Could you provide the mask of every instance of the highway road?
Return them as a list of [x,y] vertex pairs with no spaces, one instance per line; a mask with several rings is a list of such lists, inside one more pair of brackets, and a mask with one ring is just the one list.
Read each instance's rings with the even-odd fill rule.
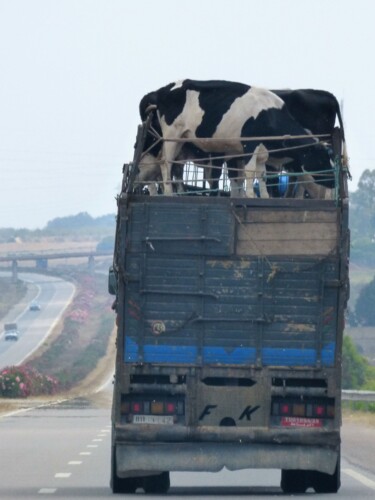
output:
[[[104,390],[91,396],[39,407],[26,411],[15,412],[0,418],[0,499],[39,499],[47,497],[62,499],[99,499],[113,497],[109,486],[110,464],[110,415],[111,387],[106,386]],[[259,498],[263,500],[284,496],[279,488],[280,472],[275,470],[250,470],[231,472],[225,470],[217,474],[201,473],[171,473],[171,490],[167,496],[172,499],[189,498],[221,498],[230,499]],[[311,495],[318,499],[370,499],[375,497],[375,462],[366,463],[362,450],[355,450],[357,434],[350,429],[346,432],[344,425],[343,435],[342,486],[337,496],[314,494],[312,490],[305,495],[294,495],[293,498],[305,498]],[[367,442],[367,453],[373,457],[375,432],[370,437],[365,434],[365,428],[361,428],[363,435],[363,442]],[[140,489],[135,495],[128,495],[129,498],[140,498],[145,496]],[[354,439],[354,446],[348,438],[348,447],[345,443],[346,437]],[[152,498],[163,498],[156,495]]]
[[[6,317],[2,320],[0,328],[0,369],[6,366],[21,364],[23,360],[41,345],[48,336],[70,302],[73,296],[75,289],[73,284],[56,277],[30,273],[20,273],[19,278],[22,280],[27,281],[29,285],[26,297],[9,312]],[[3,324],[9,322],[17,322],[18,328],[20,333],[18,341],[4,341]],[[37,301],[41,308],[41,311],[29,311],[29,305],[33,300]]]
[[[41,404],[37,407],[16,411],[0,416],[0,499],[40,499],[45,497],[63,499],[98,499],[114,497],[109,487],[111,431],[110,417],[111,395],[112,386],[108,382],[99,391],[84,397],[52,403]],[[249,470],[230,472],[225,470],[218,473],[171,473],[171,488],[167,497],[171,499],[202,498],[222,498],[229,499],[260,498],[264,500],[283,496],[280,487],[280,470]],[[314,494],[312,490],[305,495],[294,495],[293,498],[307,498],[311,496],[318,499],[375,499],[375,427],[363,426],[345,421],[343,429],[342,462],[342,487],[337,495]],[[54,278],[31,275],[26,278],[33,280],[26,302],[10,314],[15,314],[24,338],[19,339],[18,346],[29,337],[36,337],[31,348],[41,342],[70,300],[73,290]],[[39,312],[30,312],[26,306],[36,296],[43,309]],[[141,498],[146,496],[140,490],[127,498]],[[1,363],[10,356],[11,347],[8,352],[0,354]],[[152,495],[153,499],[166,497]],[[26,354],[18,353],[20,358]]]

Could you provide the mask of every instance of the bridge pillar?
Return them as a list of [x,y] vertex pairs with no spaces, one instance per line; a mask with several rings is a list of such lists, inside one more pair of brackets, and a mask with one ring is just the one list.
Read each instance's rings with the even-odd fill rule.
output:
[[48,267],[48,259],[44,258],[38,258],[37,260],[36,258],[35,265],[36,269],[42,270],[46,270]]
[[18,278],[18,265],[17,260],[12,260],[12,282],[15,283],[17,282]]
[[88,268],[90,272],[93,272],[94,270],[95,260],[93,255],[89,255],[88,260]]

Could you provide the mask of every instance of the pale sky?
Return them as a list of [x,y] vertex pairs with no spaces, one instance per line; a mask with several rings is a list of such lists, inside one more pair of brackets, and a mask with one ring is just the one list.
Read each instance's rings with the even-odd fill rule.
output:
[[371,0],[190,0],[185,2],[172,0],[0,0],[0,170],[1,174],[0,227],[43,228],[50,219],[87,212],[94,217],[116,212],[115,198],[122,180],[122,165],[132,159],[137,127],[140,122],[138,106],[143,95],[179,79],[224,79],[270,88],[312,88],[328,90],[342,103],[352,180],[348,187],[354,192],[361,173],[367,168],[375,170],[375,129],[374,125],[375,101],[370,94],[375,88],[374,52],[375,48],[375,2]]

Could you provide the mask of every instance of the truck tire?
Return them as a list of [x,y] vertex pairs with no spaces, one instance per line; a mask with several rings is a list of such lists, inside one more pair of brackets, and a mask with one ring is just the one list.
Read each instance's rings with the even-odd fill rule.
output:
[[139,485],[139,481],[135,478],[121,478],[117,476],[116,459],[116,452],[115,447],[112,447],[111,470],[111,475],[110,484],[113,494],[130,493],[134,493]]
[[313,487],[316,493],[337,493],[339,489],[341,484],[340,473],[340,456],[339,456],[335,471],[333,475],[328,474],[317,471],[314,471],[313,476]]
[[170,479],[169,472],[164,472],[159,475],[155,476],[150,476],[143,478],[143,483],[142,485],[145,493],[158,494],[163,494],[167,493],[170,487]]
[[283,469],[281,473],[281,487],[284,493],[288,494],[299,493],[305,493],[308,486],[307,476],[309,471],[301,470]]

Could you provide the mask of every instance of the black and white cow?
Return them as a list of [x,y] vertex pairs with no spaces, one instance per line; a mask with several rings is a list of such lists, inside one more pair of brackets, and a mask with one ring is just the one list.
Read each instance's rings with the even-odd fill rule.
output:
[[334,130],[335,124],[337,119],[341,130],[343,142],[345,143],[343,122],[339,104],[335,96],[328,91],[312,89],[298,89],[296,90],[285,89],[281,90],[270,90],[284,101],[289,112],[296,121],[302,125],[304,129],[315,135],[332,135]]
[[[289,112],[297,122],[301,124],[306,131],[318,136],[329,136],[321,139],[329,142],[334,132],[335,126],[337,121],[340,129],[342,144],[341,158],[343,166],[348,167],[348,158],[346,146],[343,122],[339,104],[335,96],[331,93],[325,90],[309,89],[301,89],[293,90],[289,89],[275,90],[273,88],[272,92],[279,96],[285,103]],[[303,181],[310,196],[320,192],[324,193],[324,191],[305,179],[309,178],[306,174]],[[289,168],[293,171],[293,166],[289,164]],[[302,176],[297,182],[302,181]]]
[[[240,194],[243,177],[250,179],[254,176],[260,178],[269,157],[283,159],[287,155],[295,171],[301,172],[305,170],[313,175],[316,181],[331,188],[334,183],[332,162],[327,148],[312,137],[296,138],[289,138],[281,136],[306,136],[306,130],[289,112],[283,100],[270,90],[227,81],[202,81],[185,80],[172,83],[143,97],[140,103],[140,113],[142,120],[146,120],[149,109],[153,107],[152,128],[164,139],[158,142],[153,135],[148,135],[145,145],[142,165],[155,166],[160,166],[165,194],[172,194],[171,171],[173,163],[178,157],[186,140],[202,151],[219,156],[223,154],[228,158],[236,158],[244,155],[244,159],[236,160],[238,168],[244,172],[235,174],[238,179],[231,177],[232,194],[236,195]],[[253,141],[250,137],[273,137],[277,138],[265,141]],[[141,166],[138,180],[147,180]],[[252,187],[246,191],[248,196],[254,196]]]

